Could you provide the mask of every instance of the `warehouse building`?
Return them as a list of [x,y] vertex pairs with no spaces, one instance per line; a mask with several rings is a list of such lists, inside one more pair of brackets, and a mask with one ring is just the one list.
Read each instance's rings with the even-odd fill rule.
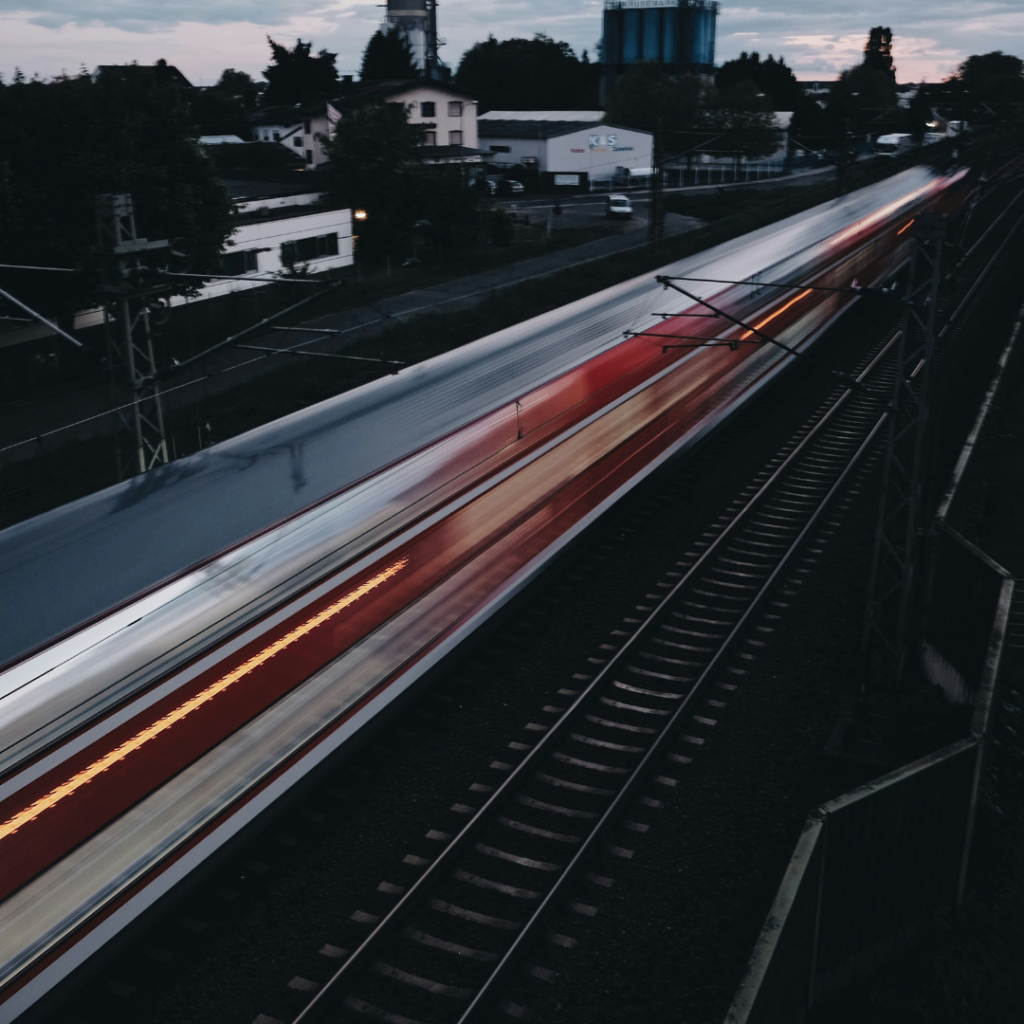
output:
[[601,111],[492,111],[478,118],[479,146],[487,152],[486,160],[496,167],[521,165],[537,172],[543,184],[571,188],[586,188],[596,182],[626,181],[650,175],[653,147],[651,133],[603,124]]

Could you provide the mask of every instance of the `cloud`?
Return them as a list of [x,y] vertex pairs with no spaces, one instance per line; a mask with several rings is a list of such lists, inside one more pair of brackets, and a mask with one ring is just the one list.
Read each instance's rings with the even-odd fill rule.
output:
[[[298,35],[339,54],[338,66],[348,73],[358,68],[363,49],[384,11],[370,0],[0,0],[0,69],[7,75],[17,63],[28,73],[53,74],[65,67],[132,60],[147,62],[164,55],[196,81],[213,81],[224,66],[243,67],[256,74],[267,63],[266,33],[291,44]],[[967,55],[999,49],[1024,55],[1024,2],[1018,0],[860,0],[722,0],[716,54],[720,63],[748,50],[784,55],[800,78],[831,77],[858,60],[869,29],[874,25],[889,25],[894,33],[894,52],[901,80],[938,79],[950,73]],[[443,59],[454,68],[465,50],[491,33],[500,39],[543,32],[592,53],[602,34],[602,0],[445,0],[438,10]]]
[[31,23],[53,29],[71,25],[83,27],[102,26],[129,31],[154,31],[186,23],[199,23],[217,25],[232,23],[251,23],[259,25],[279,25],[297,17],[341,11],[340,5],[330,0],[197,0],[38,0],[28,10],[25,0],[0,0],[0,12],[24,14]]

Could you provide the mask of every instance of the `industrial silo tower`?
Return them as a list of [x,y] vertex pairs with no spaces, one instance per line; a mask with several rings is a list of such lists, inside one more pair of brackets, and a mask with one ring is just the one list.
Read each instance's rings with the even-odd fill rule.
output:
[[666,72],[711,75],[714,71],[716,22],[720,6],[716,0],[605,0],[602,59],[607,73],[620,74],[631,65],[643,62],[653,62],[661,65]]
[[397,29],[409,45],[416,68],[426,77],[438,79],[442,77],[441,71],[442,65],[438,57],[438,48],[440,44],[437,33],[436,0],[387,0],[387,11],[385,21],[388,29]]

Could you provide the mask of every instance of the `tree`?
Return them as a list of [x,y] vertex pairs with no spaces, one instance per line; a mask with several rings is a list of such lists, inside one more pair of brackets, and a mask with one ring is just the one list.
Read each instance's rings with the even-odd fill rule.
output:
[[830,122],[824,109],[813,99],[803,98],[794,110],[789,129],[790,139],[797,143],[793,151],[801,150],[805,153],[809,150],[816,153],[828,148],[833,133]]
[[899,130],[903,120],[898,110],[895,80],[890,74],[878,68],[863,63],[843,72],[832,90],[826,111],[833,130],[839,131],[844,122],[849,122],[850,129],[856,134],[875,134]]
[[895,85],[896,81],[896,70],[893,63],[892,52],[892,30],[887,27],[877,26],[870,30],[864,53],[863,66],[884,75]]
[[605,119],[610,124],[652,132],[659,129],[667,133],[689,132],[699,127],[701,121],[702,91],[699,79],[690,75],[673,76],[665,73],[654,63],[646,62],[633,66],[619,78],[606,106]]
[[981,114],[988,112],[997,116],[1006,116],[1012,108],[1024,102],[1024,61],[1015,56],[997,50],[987,54],[970,56],[960,66],[953,80],[954,91],[961,103]]
[[416,152],[421,140],[419,127],[409,124],[407,112],[401,104],[377,104],[339,120],[330,148],[331,193],[344,204],[367,212],[368,216],[360,230],[360,245],[364,250],[401,253],[418,233],[448,247],[460,245],[472,236],[476,217],[476,199],[460,180],[441,168],[426,168],[419,163]]
[[239,71],[232,68],[228,68],[223,71],[219,80],[211,89],[236,100],[246,109],[251,109],[256,106],[262,88],[261,84],[257,82],[245,71]]
[[[94,197],[101,193],[132,193],[139,234],[153,239],[185,237],[196,253],[196,269],[211,269],[231,232],[229,197],[196,142],[197,135],[189,92],[152,74],[102,75],[95,82],[85,73],[48,82],[21,82],[0,90],[0,262],[64,267],[93,265],[92,248],[96,243]],[[31,304],[64,316],[102,300],[89,276],[58,275],[11,271],[3,273],[11,291]]]
[[905,129],[911,136],[914,143],[921,142],[932,118],[932,106],[933,98],[930,88],[922,82],[914,96],[910,100],[905,116]]
[[778,148],[780,137],[771,103],[749,79],[714,95],[712,104],[705,116],[705,124],[720,136],[711,140],[707,145],[709,150],[734,154],[738,166],[741,157],[755,159],[771,155]]
[[861,63],[842,72],[831,91],[826,109],[827,134],[832,136],[831,148],[835,149],[848,134],[861,137],[906,130],[907,114],[898,108],[896,88],[896,70],[893,63],[892,48],[893,37],[890,29],[879,26],[870,29],[864,51],[864,58]]
[[272,63],[264,70],[263,75],[268,84],[263,97],[264,104],[268,106],[283,104],[293,105],[329,97],[338,82],[336,63],[337,55],[323,49],[314,57],[311,52],[312,43],[298,39],[294,48],[290,50],[267,36],[272,55]]
[[776,60],[771,54],[762,62],[757,51],[750,53],[742,52],[739,58],[725,63],[716,72],[716,86],[721,93],[749,80],[763,93],[771,99],[774,111],[796,111],[803,99],[802,90],[791,68],[786,65],[783,56]]
[[597,109],[601,65],[579,61],[568,43],[556,41],[540,32],[531,39],[515,38],[498,42],[492,34],[483,42],[476,44],[463,54],[454,80],[457,87],[477,97],[481,113],[496,109]]
[[192,93],[191,104],[201,135],[236,135],[244,140],[251,138],[250,123],[246,116],[247,111],[254,109],[260,92],[260,86],[245,72],[229,68],[224,70],[218,82],[210,88],[196,90]]
[[418,70],[414,64],[411,50],[405,37],[394,27],[385,32],[377,31],[369,40],[363,53],[360,77],[363,81],[372,80],[412,79],[418,77]]

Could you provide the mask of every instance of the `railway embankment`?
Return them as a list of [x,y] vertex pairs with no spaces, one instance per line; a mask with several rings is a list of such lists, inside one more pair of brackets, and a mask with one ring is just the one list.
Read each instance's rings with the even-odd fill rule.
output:
[[[914,951],[882,970],[870,985],[860,987],[839,1005],[829,1006],[827,1020],[840,1024],[871,1020],[883,1024],[925,1019],[933,1024],[973,1024],[1017,1021],[1024,1002],[1024,979],[1018,967],[1024,958],[1024,644],[1020,598],[1016,593],[995,703],[987,764],[979,803],[973,854],[963,905],[956,914],[944,913],[934,919]],[[965,531],[977,546],[1019,580],[1024,576],[1024,374],[1021,370],[1022,340],[1018,338],[998,399],[980,437],[974,499]]]
[[[410,366],[608,287],[793,215],[835,197],[835,184],[828,182],[780,188],[749,188],[726,194],[669,196],[668,211],[706,221],[705,226],[664,239],[655,251],[644,245],[605,256],[588,248],[552,253],[544,267],[522,276],[509,265],[504,281],[491,270],[478,285],[470,275],[454,281],[427,265],[417,277],[356,279],[277,322],[278,326],[345,331],[340,335],[324,335],[308,348],[322,357],[280,356],[229,347],[194,365],[188,373],[171,372],[164,381],[168,445],[176,459],[368,382],[394,370],[394,366],[330,357],[339,354],[373,360],[383,357]],[[0,412],[1,446],[29,441],[0,454],[0,529],[115,483],[109,435],[114,417],[100,414],[111,406],[104,367],[97,360],[69,369],[65,379],[7,400]],[[176,307],[159,341],[164,359],[187,359],[303,297],[292,284]],[[906,168],[906,160],[862,165],[850,188],[862,187]],[[295,345],[293,333],[266,331],[244,337],[244,344],[280,349]],[[416,298],[420,285],[430,294]],[[447,290],[447,299],[432,293]]]

